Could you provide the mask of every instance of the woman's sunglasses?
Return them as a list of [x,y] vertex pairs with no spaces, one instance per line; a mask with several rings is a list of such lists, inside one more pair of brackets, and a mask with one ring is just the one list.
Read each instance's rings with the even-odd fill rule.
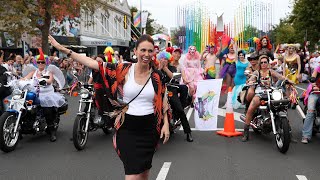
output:
[[45,64],[45,61],[37,61],[37,64]]
[[266,61],[261,61],[261,64],[268,64],[268,62]]

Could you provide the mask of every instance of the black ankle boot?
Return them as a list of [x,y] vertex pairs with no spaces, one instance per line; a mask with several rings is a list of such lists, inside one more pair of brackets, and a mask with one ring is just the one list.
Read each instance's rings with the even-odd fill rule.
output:
[[55,130],[51,130],[50,133],[50,140],[51,142],[55,142],[57,140],[56,135],[56,130],[54,129]]
[[191,133],[187,133],[187,141],[189,142],[193,142],[193,139]]
[[249,140],[249,128],[250,126],[246,124],[244,126],[243,138],[242,136],[241,141],[244,142],[245,142]]

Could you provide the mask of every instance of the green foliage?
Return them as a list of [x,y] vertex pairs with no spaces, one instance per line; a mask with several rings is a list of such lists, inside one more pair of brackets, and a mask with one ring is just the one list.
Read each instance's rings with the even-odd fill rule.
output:
[[181,26],[179,27],[175,30],[173,32],[171,35],[171,40],[173,44],[174,45],[178,45],[180,47],[183,45],[181,44],[180,44],[179,40],[179,36],[185,36],[186,32],[185,30],[186,30],[185,26]]
[[0,22],[1,24],[0,31],[5,31],[10,33],[16,39],[21,39],[21,34],[25,32],[31,34],[40,33],[42,37],[42,46],[43,50],[47,53],[49,48],[48,45],[48,36],[51,22],[52,18],[62,19],[64,16],[68,15],[71,17],[80,15],[80,9],[85,11],[89,11],[94,12],[98,7],[107,8],[107,4],[114,0],[107,0],[107,2],[104,0],[0,0],[1,7],[0,8]]

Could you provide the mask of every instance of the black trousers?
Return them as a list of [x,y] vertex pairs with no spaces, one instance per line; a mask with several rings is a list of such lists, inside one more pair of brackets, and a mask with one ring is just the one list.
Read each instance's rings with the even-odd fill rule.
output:
[[43,111],[46,121],[47,125],[49,130],[55,130],[55,124],[54,124],[56,120],[58,115],[57,108],[55,107],[42,107]]
[[180,88],[178,89],[177,90],[180,95],[179,99],[180,99],[183,109],[184,108],[188,106],[188,99],[189,101],[188,96],[188,87],[185,85],[176,85]]
[[[178,96],[178,89],[170,87],[168,87],[168,91],[169,89],[172,93],[173,91],[173,96],[169,98],[169,102],[173,111],[173,113],[181,122],[185,133],[190,133],[191,131],[190,126],[185,113],[184,111],[184,107],[182,105],[180,98]],[[186,100],[186,98],[183,99]]]

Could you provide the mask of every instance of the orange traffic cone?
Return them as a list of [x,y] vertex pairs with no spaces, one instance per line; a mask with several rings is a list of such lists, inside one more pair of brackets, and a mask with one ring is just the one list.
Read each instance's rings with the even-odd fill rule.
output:
[[234,115],[232,105],[232,89],[230,86],[228,90],[227,104],[225,120],[224,126],[224,130],[222,131],[217,131],[217,134],[220,135],[229,137],[238,136],[242,135],[242,132],[239,132],[235,131],[235,126]]

